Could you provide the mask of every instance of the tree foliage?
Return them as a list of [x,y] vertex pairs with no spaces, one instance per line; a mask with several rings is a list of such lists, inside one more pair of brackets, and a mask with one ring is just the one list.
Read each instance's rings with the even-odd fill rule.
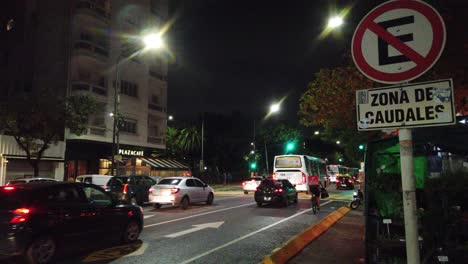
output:
[[72,96],[65,98],[61,97],[51,91],[43,90],[29,93],[17,93],[7,97],[0,102],[2,114],[0,117],[0,128],[4,133],[13,137],[21,149],[25,151],[27,160],[34,169],[34,175],[37,176],[39,172],[39,165],[44,153],[52,144],[57,144],[58,140],[63,140],[65,128],[69,128],[71,133],[79,135],[85,132],[88,122],[88,117],[95,112],[97,104],[92,97],[81,95]]
[[357,133],[355,95],[356,91],[362,89],[368,89],[374,87],[375,83],[362,75],[354,65],[343,66],[332,69],[322,69],[315,74],[314,78],[308,85],[306,92],[301,96],[299,108],[300,123],[305,126],[310,127],[322,127],[326,130],[321,134],[323,139],[333,142],[339,139],[344,149],[345,159],[351,163],[356,164],[360,158],[360,153],[356,152],[358,145],[367,141],[367,133]]

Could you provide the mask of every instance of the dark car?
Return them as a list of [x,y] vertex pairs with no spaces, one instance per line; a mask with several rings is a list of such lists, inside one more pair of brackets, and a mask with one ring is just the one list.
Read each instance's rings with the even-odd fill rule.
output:
[[135,205],[141,205],[148,201],[149,188],[157,183],[155,180],[148,176],[135,175],[133,176],[115,176],[111,178],[108,182],[105,187],[106,191],[112,192],[117,195],[119,199],[125,202]]
[[336,189],[354,189],[354,182],[352,177],[348,175],[341,175],[343,176],[338,176],[336,182]]
[[5,257],[17,255],[24,259],[26,263],[52,263],[60,245],[67,245],[104,237],[108,238],[118,238],[127,243],[136,241],[143,227],[143,215],[141,207],[130,205],[122,205],[108,193],[98,186],[81,183],[46,182],[33,184],[24,184],[0,187],[0,257]]
[[264,204],[281,204],[286,207],[292,202],[297,203],[298,195],[294,185],[287,180],[284,179],[280,180],[266,179],[261,181],[260,185],[258,186],[254,196],[258,206],[260,207]]

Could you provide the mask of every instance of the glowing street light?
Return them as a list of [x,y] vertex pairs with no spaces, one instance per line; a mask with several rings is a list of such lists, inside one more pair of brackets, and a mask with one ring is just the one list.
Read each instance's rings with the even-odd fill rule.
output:
[[319,135],[321,133],[319,131],[315,131],[314,134],[315,135]]
[[143,42],[146,48],[149,49],[159,49],[163,47],[164,45],[163,41],[160,34],[158,33],[152,33],[143,37]]
[[280,109],[280,104],[278,103],[274,103],[276,104],[272,104],[270,107],[270,113],[275,113],[279,111]]
[[331,17],[328,21],[328,28],[330,28],[332,29],[340,27],[343,23],[343,18],[340,16],[335,16]]
[[168,120],[173,120],[173,116],[171,114],[169,117],[168,115]]
[[336,141],[336,144],[339,145],[341,143],[338,139],[338,141]]

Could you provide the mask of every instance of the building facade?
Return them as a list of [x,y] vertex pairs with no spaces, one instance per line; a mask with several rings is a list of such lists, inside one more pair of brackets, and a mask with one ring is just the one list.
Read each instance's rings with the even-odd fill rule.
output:
[[[77,136],[65,130],[62,144],[65,146],[62,155],[63,179],[89,173],[110,174],[110,167],[113,150],[113,134],[117,134],[119,149],[115,151],[122,156],[121,163],[122,173],[126,173],[125,165],[142,153],[148,157],[159,156],[164,150],[167,119],[167,55],[165,50],[151,51],[143,49],[141,38],[143,34],[161,30],[168,18],[167,0],[26,0],[22,1],[10,1],[2,12],[2,37],[8,41],[1,45],[3,58],[8,58],[0,64],[6,74],[1,78],[2,90],[31,89],[47,86],[63,96],[78,94],[92,95],[98,103],[98,112],[90,117],[88,130],[83,135]],[[114,114],[114,99],[118,98],[118,115]],[[117,115],[119,126],[114,130],[114,119]],[[29,168],[24,167],[24,175],[28,175]],[[117,83],[120,90],[116,93],[114,88]],[[9,175],[7,165],[5,175]]]

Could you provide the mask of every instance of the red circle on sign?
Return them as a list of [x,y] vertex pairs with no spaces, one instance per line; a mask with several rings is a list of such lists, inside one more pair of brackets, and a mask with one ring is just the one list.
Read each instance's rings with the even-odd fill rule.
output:
[[[359,70],[367,77],[378,82],[387,83],[397,83],[412,80],[420,76],[432,67],[441,55],[445,42],[445,26],[442,19],[436,10],[424,3],[419,1],[406,1],[400,0],[385,3],[373,9],[359,24],[354,34],[352,42],[352,56],[355,63]],[[374,21],[376,18],[384,13],[396,9],[411,9],[420,13],[427,18],[431,25],[433,33],[433,38],[431,48],[425,58],[404,44],[402,43],[400,52],[416,63],[416,66],[406,71],[399,73],[387,73],[374,68],[367,62],[363,55],[361,46],[364,34],[369,29],[380,37],[379,33],[385,34],[386,31],[378,26]],[[388,32],[387,37],[394,43],[399,41]],[[385,32],[379,31],[384,30]]]

